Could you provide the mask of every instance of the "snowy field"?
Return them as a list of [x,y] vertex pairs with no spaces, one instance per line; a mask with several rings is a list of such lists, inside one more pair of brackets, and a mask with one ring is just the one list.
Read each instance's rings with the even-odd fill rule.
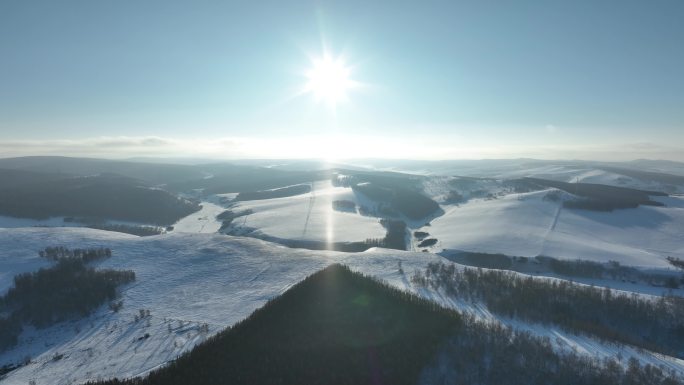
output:
[[[0,365],[19,362],[30,356],[31,363],[9,373],[3,384],[26,384],[33,380],[38,384],[67,384],[114,376],[125,377],[141,375],[173,359],[208,337],[243,318],[305,277],[334,262],[346,264],[355,270],[378,277],[397,287],[411,291],[447,306],[473,312],[483,319],[515,325],[513,320],[498,320],[483,308],[456,301],[439,292],[413,287],[408,277],[415,270],[424,269],[429,262],[446,260],[434,254],[375,249],[362,253],[344,253],[291,249],[256,239],[211,234],[174,233],[148,237],[137,237],[124,234],[81,228],[28,228],[24,229],[0,229],[0,241],[5,251],[0,257],[0,294],[9,288],[14,274],[35,270],[49,264],[37,256],[37,250],[49,245],[63,245],[71,248],[105,246],[113,249],[113,257],[98,264],[99,268],[133,269],[136,273],[136,281],[122,289],[123,309],[114,314],[104,306],[88,318],[71,322],[65,322],[40,330],[26,330],[21,336],[19,346],[0,354]],[[603,345],[591,339],[536,325],[521,325],[543,335],[559,335],[559,347],[583,346],[589,355],[611,354],[621,348]],[[659,363],[684,371],[684,362],[646,352],[639,356],[642,360]],[[135,320],[141,309],[149,310],[150,316]],[[632,350],[625,348],[622,355],[638,354]],[[400,261],[406,274],[400,274],[397,267]]]
[[353,201],[357,204],[372,205],[353,192],[351,188],[339,187],[334,187],[330,181],[315,182],[311,192],[290,197],[239,202],[232,210],[237,212],[247,209],[253,210],[253,214],[235,219],[233,226],[234,232],[239,233],[254,231],[267,236],[283,239],[331,242],[345,242],[362,241],[368,238],[381,238],[385,236],[385,229],[379,224],[379,219],[360,215],[358,212],[346,212],[333,209],[333,202],[337,200]]
[[634,209],[624,209],[607,212],[564,209],[560,201],[545,200],[546,191],[524,194],[512,194],[492,200],[479,199],[457,206],[448,207],[444,216],[435,219],[430,226],[422,228],[440,241],[431,249],[436,252],[443,249],[504,254],[508,255],[532,257],[542,255],[566,259],[584,259],[602,262],[614,260],[626,265],[662,268],[670,267],[665,256],[684,258],[684,200],[680,197],[663,197],[655,198],[665,203],[666,207],[641,206]]
[[215,217],[227,209],[216,203],[208,201],[201,202],[202,208],[198,211],[187,216],[181,219],[173,225],[173,232],[188,233],[216,233],[223,223]]

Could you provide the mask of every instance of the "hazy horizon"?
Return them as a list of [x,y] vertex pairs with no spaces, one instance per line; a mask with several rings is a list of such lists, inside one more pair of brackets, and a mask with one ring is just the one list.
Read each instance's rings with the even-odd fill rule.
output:
[[490,159],[519,158],[619,161],[643,158],[684,161],[684,51],[680,50],[684,35],[684,3],[674,1],[642,2],[524,2],[492,4],[436,1],[421,4],[309,1],[245,4],[210,2],[190,5],[179,1],[123,2],[90,2],[6,1],[0,5],[0,156],[55,155],[115,158],[138,157],[198,157],[215,159],[282,158]]

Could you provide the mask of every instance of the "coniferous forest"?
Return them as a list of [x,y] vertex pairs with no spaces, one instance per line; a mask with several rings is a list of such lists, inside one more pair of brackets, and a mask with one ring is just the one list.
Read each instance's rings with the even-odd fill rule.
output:
[[62,247],[48,247],[40,252],[41,256],[57,263],[49,268],[43,268],[35,272],[19,274],[14,277],[14,285],[4,296],[0,297],[0,314],[6,314],[6,317],[0,316],[0,351],[15,345],[24,325],[28,324],[41,328],[74,317],[85,316],[107,301],[116,298],[116,287],[135,280],[135,273],[130,270],[97,270],[87,265],[90,262],[111,256],[111,249],[105,248],[72,250]]
[[680,358],[684,357],[684,298],[673,296],[662,296],[655,300],[634,294],[617,293],[608,289],[602,289],[561,280],[526,277],[508,271],[467,268],[459,269],[454,264],[430,263],[424,271],[415,271],[411,278],[412,282],[421,286],[428,286],[444,291],[447,295],[475,302],[482,302],[494,313],[531,322],[559,325],[571,331],[591,334],[602,340],[627,344]]
[[333,265],[307,278],[242,321],[215,336],[168,365],[153,372],[146,378],[108,380],[99,385],[250,384],[507,384],[684,384],[674,372],[630,360],[623,365],[614,359],[599,360],[572,352],[558,352],[548,339],[510,329],[495,323],[484,323],[411,294],[393,288],[374,279],[352,272],[342,265]]

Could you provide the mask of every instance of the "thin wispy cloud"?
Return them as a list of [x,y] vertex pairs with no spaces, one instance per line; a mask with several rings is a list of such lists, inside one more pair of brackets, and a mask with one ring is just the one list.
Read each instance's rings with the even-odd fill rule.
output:
[[543,159],[577,159],[611,161],[631,160],[641,158],[664,159],[684,161],[684,147],[641,142],[612,145],[487,145],[467,142],[459,138],[446,139],[438,137],[386,138],[370,136],[319,136],[297,137],[234,137],[193,139],[152,136],[131,137],[131,136],[101,137],[66,140],[0,140],[0,153],[5,157],[36,155],[48,155],[123,158],[142,156],[177,157],[201,157],[219,159],[257,158],[261,159],[308,158],[334,159],[377,158],[441,160],[446,159],[495,159],[529,157]]

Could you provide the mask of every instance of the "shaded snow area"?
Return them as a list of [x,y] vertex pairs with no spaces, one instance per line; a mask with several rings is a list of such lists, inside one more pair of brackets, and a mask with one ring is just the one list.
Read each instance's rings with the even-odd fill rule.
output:
[[495,199],[472,200],[459,206],[450,206],[445,209],[446,213],[433,221],[430,226],[422,229],[440,241],[431,249],[435,251],[450,250],[492,253],[531,257],[542,255],[563,259],[583,259],[604,262],[613,260],[625,265],[660,268],[671,267],[665,258],[669,256],[684,258],[684,199],[680,197],[657,197],[666,207],[641,206],[633,209],[622,209],[611,212],[600,212],[562,208],[562,202],[546,199],[548,190],[523,194],[511,194]]
[[[346,242],[363,241],[368,238],[381,238],[385,236],[385,230],[380,224],[378,218],[363,216],[358,213],[358,206],[371,204],[353,192],[351,188],[339,187],[334,187],[330,181],[315,182],[311,192],[290,197],[239,202],[231,209],[237,212],[248,209],[253,211],[253,214],[238,218],[233,223],[230,232],[237,234],[246,234],[252,232],[261,235],[283,239],[328,242]],[[355,202],[357,210],[344,211],[334,210],[333,201],[346,201]]]
[[[82,320],[63,322],[41,330],[28,328],[22,333],[18,346],[0,354],[0,366],[21,362],[30,356],[30,363],[9,373],[2,383],[24,385],[33,379],[37,385],[81,383],[93,379],[142,375],[177,357],[208,337],[244,318],[261,306],[307,276],[335,262],[346,264],[354,270],[383,279],[395,287],[411,291],[446,306],[473,313],[487,322],[503,322],[509,325],[529,329],[540,335],[558,335],[558,348],[574,347],[591,355],[612,354],[618,347],[600,343],[588,337],[576,336],[547,326],[529,325],[513,320],[501,319],[491,314],[482,306],[453,299],[438,291],[416,287],[411,284],[409,277],[415,270],[424,270],[429,262],[447,261],[438,255],[372,248],[364,253],[344,253],[287,248],[256,239],[213,234],[174,233],[142,237],[83,228],[27,228],[23,229],[0,229],[0,244],[4,245],[0,259],[0,294],[12,286],[12,275],[49,266],[49,262],[39,258],[36,252],[46,246],[87,247],[110,247],[113,251],[113,257],[97,263],[96,268],[133,269],[136,274],[136,281],[121,288],[123,308],[115,314],[104,305],[97,311]],[[623,355],[635,354],[642,360],[664,364],[684,372],[684,363],[680,360],[643,353],[625,347]],[[404,273],[399,272],[400,261]]]

